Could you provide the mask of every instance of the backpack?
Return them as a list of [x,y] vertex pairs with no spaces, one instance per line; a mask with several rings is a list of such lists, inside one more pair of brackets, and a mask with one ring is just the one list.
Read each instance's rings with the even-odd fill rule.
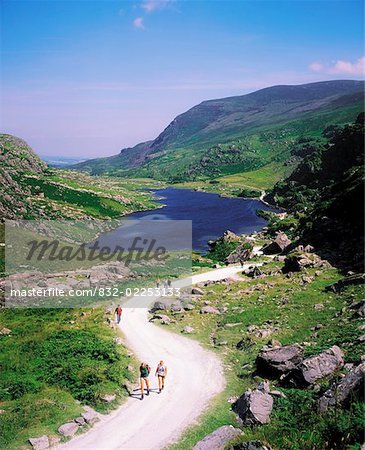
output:
[[145,367],[141,367],[140,372],[142,377],[147,377],[149,375],[150,371],[150,367],[148,365]]

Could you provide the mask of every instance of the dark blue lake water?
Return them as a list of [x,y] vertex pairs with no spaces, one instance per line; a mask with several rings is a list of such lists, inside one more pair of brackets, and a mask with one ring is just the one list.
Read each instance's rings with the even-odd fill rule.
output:
[[249,234],[262,229],[265,225],[266,221],[255,214],[256,210],[259,209],[271,211],[276,211],[257,200],[238,198],[221,197],[216,194],[200,192],[185,189],[169,188],[154,191],[154,196],[161,198],[157,201],[165,205],[161,209],[132,213],[127,217],[131,219],[158,220],[192,220],[192,243],[193,249],[204,252],[208,249],[207,242],[220,236],[227,230],[237,233]]

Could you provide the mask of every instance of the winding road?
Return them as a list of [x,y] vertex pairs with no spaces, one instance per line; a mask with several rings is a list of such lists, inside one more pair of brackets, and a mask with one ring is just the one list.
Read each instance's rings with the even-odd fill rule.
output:
[[[184,336],[172,333],[148,321],[148,304],[141,307],[134,307],[141,299],[133,298],[124,306],[122,320],[120,325],[125,337],[127,346],[140,360],[148,363],[151,367],[150,384],[153,391],[141,401],[139,389],[135,391],[136,395],[131,397],[117,410],[105,416],[89,431],[72,439],[68,443],[57,446],[61,450],[94,450],[145,449],[152,450],[161,449],[178,440],[184,430],[195,422],[205,409],[212,398],[224,389],[225,384],[221,362],[214,353],[205,349],[198,343]],[[214,281],[234,276],[242,270],[242,266],[230,266],[199,274],[173,283],[173,287],[182,287],[209,280]],[[157,380],[154,376],[155,367],[162,358],[169,369],[165,389],[158,395]],[[157,299],[149,298],[149,304]]]

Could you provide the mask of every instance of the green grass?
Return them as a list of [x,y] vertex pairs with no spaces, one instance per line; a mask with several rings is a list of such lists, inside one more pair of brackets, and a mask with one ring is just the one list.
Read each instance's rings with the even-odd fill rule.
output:
[[[220,426],[230,424],[237,426],[237,421],[228,402],[228,397],[239,396],[249,388],[255,387],[260,378],[254,375],[254,362],[259,350],[271,338],[279,340],[283,344],[310,342],[305,349],[305,355],[315,354],[335,344],[340,346],[345,354],[346,362],[359,362],[363,349],[356,339],[362,332],[356,329],[362,320],[353,317],[353,311],[347,309],[339,315],[338,312],[356,298],[362,298],[362,288],[356,287],[350,288],[340,295],[330,294],[324,291],[324,287],[341,278],[336,269],[326,269],[318,276],[314,276],[313,268],[306,274],[315,278],[312,282],[304,285],[301,281],[302,274],[297,274],[289,279],[279,274],[255,280],[248,279],[225,286],[220,284],[210,285],[207,291],[215,291],[204,295],[195,311],[188,311],[171,327],[179,333],[186,324],[194,327],[195,331],[191,336],[218,353],[223,360],[227,385],[225,391],[215,399],[199,423],[188,430],[179,443],[171,446],[172,450],[185,450],[193,447],[197,441]],[[268,443],[275,448],[295,450],[303,450],[315,448],[346,448],[347,444],[356,444],[361,434],[361,412],[358,405],[354,404],[351,410],[336,411],[337,423],[332,412],[322,416],[316,414],[314,405],[319,395],[312,391],[278,388],[286,393],[287,399],[275,400],[271,423],[262,427],[244,428],[244,440],[258,439]],[[265,329],[269,320],[277,329],[268,338],[256,338],[246,330],[249,325],[256,325]],[[200,305],[206,299],[212,306],[219,307],[225,306],[229,309],[223,316],[203,315],[199,314]],[[278,264],[270,263],[262,269],[269,273]],[[313,308],[316,303],[323,303],[326,307],[319,311]],[[231,328],[224,327],[228,323],[242,323],[238,327]],[[237,349],[236,344],[243,339],[244,350]],[[310,329],[320,323],[324,326],[315,332]],[[328,384],[328,379],[321,383],[323,390]],[[339,444],[342,437],[346,445]],[[326,447],[326,442],[330,443],[333,447]]]
[[[123,384],[134,377],[128,366],[133,364],[124,347],[116,345],[113,340],[115,333],[105,322],[104,311],[100,309],[88,310],[46,310],[3,310],[0,314],[0,328],[6,327],[12,330],[11,335],[0,337],[1,343],[0,365],[1,369],[0,390],[0,409],[4,409],[6,413],[0,414],[0,448],[10,450],[17,449],[26,444],[28,437],[36,437],[43,434],[56,435],[57,428],[63,423],[79,416],[82,411],[80,403],[90,405],[101,411],[114,407],[127,396]],[[110,405],[106,407],[99,397],[109,393],[115,393],[118,398]]]

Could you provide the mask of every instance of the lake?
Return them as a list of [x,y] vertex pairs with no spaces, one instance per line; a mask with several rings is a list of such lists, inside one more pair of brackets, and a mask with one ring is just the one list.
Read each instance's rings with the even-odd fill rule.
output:
[[153,191],[153,195],[159,198],[158,202],[165,206],[157,210],[138,212],[126,216],[131,219],[154,220],[192,220],[192,245],[194,250],[205,252],[208,248],[207,242],[220,236],[227,230],[240,234],[250,234],[261,229],[266,225],[266,221],[262,218],[256,215],[256,210],[259,209],[271,211],[276,211],[257,200],[238,198],[221,197],[217,194],[207,193],[184,189],[172,188],[168,188]]

